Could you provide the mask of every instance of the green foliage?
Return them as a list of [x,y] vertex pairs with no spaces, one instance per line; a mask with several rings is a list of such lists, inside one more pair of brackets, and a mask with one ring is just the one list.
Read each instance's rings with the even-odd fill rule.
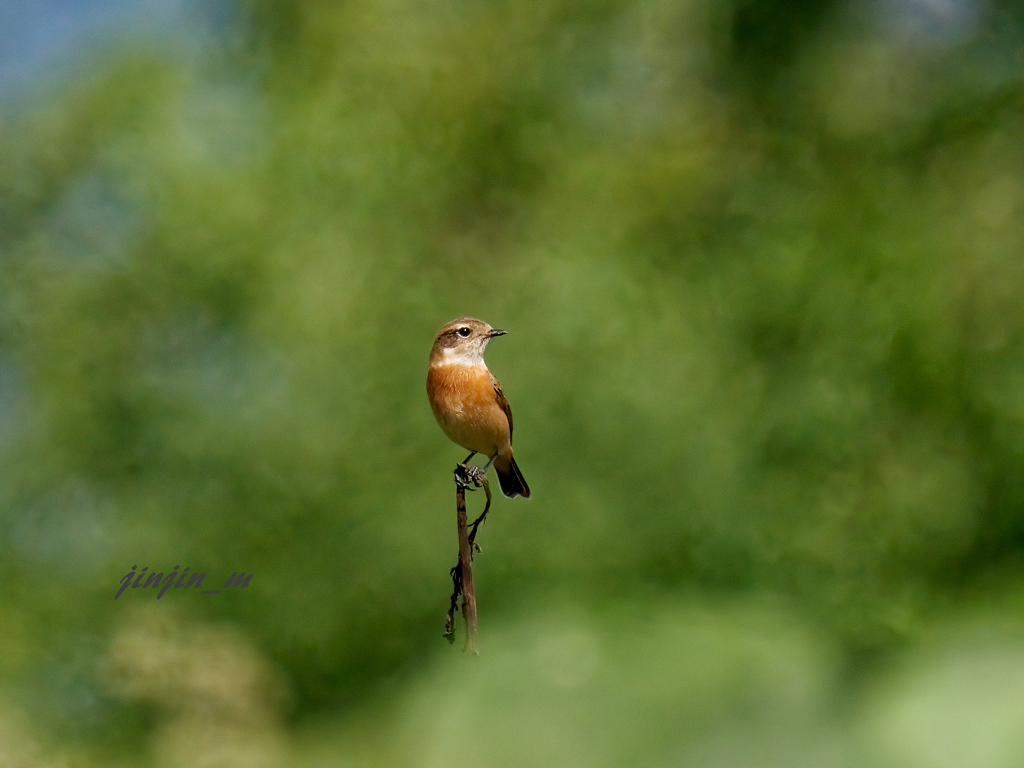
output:
[[[0,672],[16,681],[23,705],[47,732],[126,750],[148,729],[131,684],[111,687],[102,665],[117,625],[139,623],[139,604],[175,615],[183,626],[230,621],[287,679],[296,720],[336,707],[357,720],[368,698],[398,681],[440,676],[401,706],[426,707],[462,674],[436,659],[456,549],[449,472],[462,455],[433,424],[422,386],[434,329],[467,314],[510,330],[487,354],[516,412],[516,453],[535,498],[496,502],[477,562],[485,657],[492,625],[496,661],[462,706],[470,718],[507,706],[510,719],[538,718],[515,649],[563,636],[530,615],[594,611],[599,629],[564,620],[573,664],[592,650],[594,667],[568,740],[527,764],[548,764],[559,749],[596,750],[608,765],[637,765],[646,712],[666,706],[695,734],[749,703],[752,755],[792,677],[794,718],[818,744],[840,727],[816,710],[866,687],[880,660],[924,642],[937,622],[963,618],[965,604],[1010,592],[995,616],[1020,617],[1012,583],[1024,551],[1024,269],[1024,108],[1019,19],[998,7],[968,35],[920,33],[821,2],[469,2],[426,9],[414,2],[251,2],[245,43],[182,61],[121,49],[38,106],[0,124],[0,622]],[[255,573],[248,589],[214,596],[130,592],[113,602],[119,579],[131,566]],[[638,639],[618,606],[627,598],[652,615],[653,638]],[[636,698],[640,709],[601,740],[588,741],[612,710]],[[483,752],[508,743],[489,720],[475,731]],[[705,606],[686,619],[668,597],[699,594]],[[867,696],[865,722],[903,699]],[[734,617],[732,599],[760,601],[756,620]],[[673,750],[677,735],[648,722],[657,749]],[[632,679],[631,655],[652,655]],[[896,754],[896,765],[941,765]],[[701,660],[727,671],[701,679]]]

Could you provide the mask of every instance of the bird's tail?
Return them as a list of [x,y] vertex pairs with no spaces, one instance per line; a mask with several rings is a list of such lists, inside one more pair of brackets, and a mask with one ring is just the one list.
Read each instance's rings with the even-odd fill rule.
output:
[[499,480],[500,487],[505,496],[510,498],[520,495],[526,498],[530,497],[530,490],[517,465],[510,450],[508,455],[495,457],[493,465]]

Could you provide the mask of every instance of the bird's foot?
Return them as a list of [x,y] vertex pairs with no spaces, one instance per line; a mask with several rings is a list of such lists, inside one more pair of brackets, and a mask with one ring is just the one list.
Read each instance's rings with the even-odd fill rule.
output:
[[461,464],[456,467],[454,474],[455,481],[460,487],[475,490],[486,485],[486,473],[484,469],[475,465]]

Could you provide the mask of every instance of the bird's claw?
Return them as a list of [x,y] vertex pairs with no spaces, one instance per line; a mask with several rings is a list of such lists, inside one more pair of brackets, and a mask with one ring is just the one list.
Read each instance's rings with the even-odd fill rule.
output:
[[455,481],[461,488],[467,488],[472,491],[484,486],[486,482],[486,473],[481,467],[474,465],[461,464],[456,467],[454,474]]

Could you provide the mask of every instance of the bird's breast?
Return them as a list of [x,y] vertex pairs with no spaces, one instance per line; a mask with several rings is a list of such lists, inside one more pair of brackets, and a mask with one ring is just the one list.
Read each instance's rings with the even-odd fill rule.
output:
[[437,421],[449,438],[466,449],[492,456],[509,442],[510,438],[507,419],[497,400],[493,378],[486,366],[472,366],[461,364],[431,365],[428,372],[427,385],[428,396]]

